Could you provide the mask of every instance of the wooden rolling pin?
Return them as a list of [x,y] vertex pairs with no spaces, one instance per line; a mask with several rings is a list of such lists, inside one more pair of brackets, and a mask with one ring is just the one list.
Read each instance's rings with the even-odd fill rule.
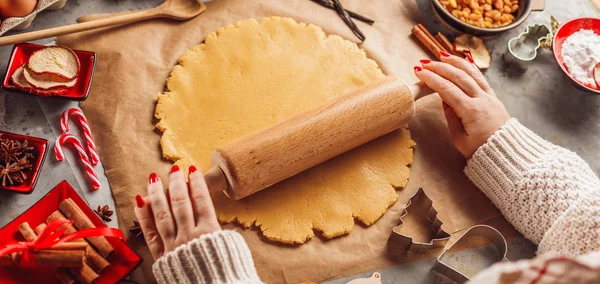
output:
[[212,167],[205,175],[209,190],[214,192],[223,191],[231,198],[237,200],[245,197],[370,141],[393,131],[407,124],[415,115],[414,101],[434,92],[421,83],[408,86],[396,77],[388,77],[373,84],[367,85],[330,101],[325,104],[309,110],[277,123],[267,128],[248,135],[227,144],[213,151],[212,156]]

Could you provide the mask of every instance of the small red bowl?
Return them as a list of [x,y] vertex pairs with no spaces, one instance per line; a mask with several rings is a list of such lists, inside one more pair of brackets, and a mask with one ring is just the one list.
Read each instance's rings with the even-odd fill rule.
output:
[[577,18],[566,22],[561,25],[554,35],[553,46],[553,52],[556,60],[566,76],[570,78],[580,89],[591,92],[596,94],[600,94],[600,89],[595,89],[576,80],[569,72],[563,61],[562,54],[562,47],[565,40],[574,33],[582,29],[593,30],[596,34],[600,35],[600,18]]
[[42,165],[45,159],[45,155],[47,150],[48,145],[48,141],[44,139],[0,131],[0,135],[5,138],[13,140],[17,140],[21,142],[27,140],[30,146],[34,147],[34,154],[36,158],[35,162],[27,180],[23,183],[19,185],[13,186],[1,186],[0,182],[0,189],[14,191],[20,193],[25,193],[27,194],[32,192],[37,182]]
[[[90,209],[86,203],[66,181],[62,181],[53,189],[29,209],[0,230],[0,244],[5,243],[12,243],[21,241],[25,241],[19,232],[18,226],[24,222],[28,222],[32,227],[36,227],[39,223],[45,223],[47,217],[56,210],[58,210],[59,203],[67,198],[71,198],[81,209],[85,215],[89,218],[96,227],[108,227],[105,223]],[[100,277],[93,283],[98,284],[117,283],[123,279],[141,264],[142,260],[140,256],[127,246],[124,240],[107,236],[107,241],[112,245],[115,250],[107,259],[111,264],[101,272]],[[35,283],[58,284],[60,282],[54,274],[51,269],[41,269],[5,267],[0,267],[0,283]]]
[[[77,50],[74,51],[80,62],[80,70],[77,83],[64,94],[55,95],[54,97],[60,97],[72,100],[82,101],[87,99],[89,92],[95,67],[96,60],[96,56],[94,52]],[[23,91],[17,88],[12,84],[11,77],[14,71],[21,66],[26,63],[33,52],[45,48],[46,46],[28,43],[22,43],[14,46],[6,71],[2,87],[9,90],[12,90],[39,96],[39,95]]]

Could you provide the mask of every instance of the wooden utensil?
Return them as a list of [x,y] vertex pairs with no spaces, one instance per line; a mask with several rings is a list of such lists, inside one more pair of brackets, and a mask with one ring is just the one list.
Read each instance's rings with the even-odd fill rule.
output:
[[415,115],[414,101],[434,92],[421,83],[408,86],[396,77],[388,77],[383,80],[376,82],[334,99],[323,105],[319,106],[229,143],[212,152],[212,167],[205,175],[209,190],[214,192],[223,191],[232,199],[238,200],[292,176],[399,128],[408,123]]
[[115,16],[119,16],[134,13],[138,11],[133,10],[135,11],[123,11],[112,13],[102,13],[90,14],[78,17],[76,20],[77,23],[80,23],[92,21],[104,18]]
[[9,36],[0,37],[0,46],[8,45],[45,38],[63,35],[85,31],[112,26],[122,25],[155,18],[169,18],[182,21],[190,19],[198,15],[204,11],[206,7],[202,2],[195,0],[166,0],[163,4],[154,8],[105,18],[92,21],[37,31]]

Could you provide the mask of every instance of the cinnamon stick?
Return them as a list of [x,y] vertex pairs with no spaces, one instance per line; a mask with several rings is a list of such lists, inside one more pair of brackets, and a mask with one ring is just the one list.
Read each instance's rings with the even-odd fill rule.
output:
[[456,52],[455,52],[452,44],[446,36],[440,32],[438,32],[435,37],[438,42],[449,52],[452,54],[456,55]]
[[34,230],[35,234],[39,235],[44,229],[45,229],[46,225],[45,223],[40,223]]
[[[91,221],[81,210],[70,197],[62,201],[59,205],[60,210],[68,219],[73,221],[73,224],[76,229],[88,229],[96,227]],[[105,237],[90,237],[86,238],[100,253],[100,254],[106,258],[111,255],[115,251],[111,244],[107,241]]]
[[[100,274],[104,269],[111,264],[102,256],[90,245],[88,245],[87,250],[86,249],[87,255],[86,262],[96,273]],[[57,210],[50,215],[47,219],[47,222],[51,222],[57,219],[61,218],[66,219],[64,215]],[[45,228],[46,224],[41,224],[36,227],[34,231],[37,233]],[[71,234],[77,231],[71,226],[66,230],[65,234]],[[77,239],[70,242],[81,242],[85,244],[90,244],[89,242],[83,239]]]
[[450,50],[446,50],[440,42],[438,42],[436,38],[428,31],[424,25],[420,24],[418,24],[417,27],[423,31],[427,37],[433,41],[438,47],[439,49],[444,51],[446,52],[450,52]]
[[34,241],[37,237],[36,233],[33,230],[27,222],[23,222],[25,223],[20,224],[18,228],[23,237],[28,241]]
[[[63,267],[81,267],[84,265],[85,257],[85,250],[39,250],[32,253],[37,267],[52,267],[56,268]],[[0,258],[0,266],[20,266],[22,254],[22,252],[17,252]]]
[[[56,245],[55,245],[47,249],[54,250],[86,250],[88,246],[86,243],[61,243]],[[28,241],[33,241],[37,238],[37,234],[30,226],[27,222],[23,222],[25,223],[20,224],[18,228],[24,238]]]
[[441,59],[441,55],[440,53],[442,50],[433,40],[426,35],[426,33],[417,26],[414,26],[412,30],[413,35],[436,57],[439,61]]
[[[43,227],[37,226],[32,235],[31,228],[27,222],[22,223],[24,224],[19,225],[19,230],[27,241],[32,241],[36,239],[38,234],[44,229],[45,226],[42,222]],[[58,268],[54,270],[54,271],[58,279],[64,284],[72,284],[76,282],[75,278],[71,275],[66,268]],[[38,232],[38,227],[40,229]]]
[[88,247],[89,247],[88,244],[84,243],[61,243],[55,245],[50,248],[52,250],[82,250],[87,251]]
[[[88,257],[86,260],[86,264],[79,268],[71,268],[67,270],[57,269],[55,272],[63,284],[64,283],[76,283],[75,278],[82,283],[91,283],[100,276],[88,265],[91,259],[89,257],[89,252],[91,251],[95,252],[98,257],[105,261],[107,261],[99,255],[84,239],[83,242],[77,242],[63,243],[64,245],[81,246],[86,247],[86,253],[88,253]],[[47,225],[42,223],[35,228],[34,233],[38,233],[42,231]]]
[[75,276],[81,283],[86,284],[90,284],[100,276],[89,266],[85,265],[80,268],[72,268],[70,269],[71,273],[75,275]]
[[[68,219],[58,210],[56,210],[46,219],[46,223],[49,223],[58,219]],[[66,230],[64,234],[66,235],[71,234],[77,231],[73,226],[69,226]],[[81,238],[79,239],[75,239],[71,241],[73,242],[84,242],[85,240]],[[41,224],[35,229],[37,230],[43,224]],[[47,226],[44,223],[43,227]],[[64,225],[63,227],[60,228],[64,228]]]
[[55,269],[54,272],[55,274],[62,284],[75,284],[76,282],[76,278],[70,273],[68,269],[61,268],[59,269]]

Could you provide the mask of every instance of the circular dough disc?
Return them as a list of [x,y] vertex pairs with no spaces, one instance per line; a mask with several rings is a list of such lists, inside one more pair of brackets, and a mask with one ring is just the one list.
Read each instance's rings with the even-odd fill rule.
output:
[[[368,59],[364,51],[355,44],[334,35],[327,36],[319,27],[296,22],[288,18],[270,17],[258,21],[250,19],[223,28],[207,36],[204,43],[186,52],[175,66],[167,83],[167,92],[159,96],[155,115],[161,121],[156,125],[163,133],[161,144],[164,156],[184,168],[193,164],[205,172],[210,168],[210,152],[217,147],[251,132],[256,131],[384,76],[375,61]],[[212,194],[220,222],[237,222],[246,227],[257,225],[268,239],[288,243],[302,243],[314,236],[314,229],[329,238],[349,233],[354,225],[355,218],[367,225],[373,224],[397,199],[395,188],[405,186],[410,174],[408,166],[412,163],[414,143],[408,130],[404,128],[353,150],[240,201],[229,200],[222,194]]]

